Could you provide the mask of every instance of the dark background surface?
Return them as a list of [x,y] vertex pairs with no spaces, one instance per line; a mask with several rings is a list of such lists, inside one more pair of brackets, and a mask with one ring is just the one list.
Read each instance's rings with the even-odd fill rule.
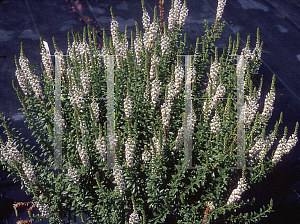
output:
[[[268,130],[272,130],[282,111],[283,113],[283,123],[279,128],[279,134],[283,134],[284,126],[288,127],[288,137],[294,132],[295,124],[299,120],[300,100],[300,0],[236,0],[227,2],[223,16],[227,23],[221,38],[217,42],[217,47],[223,48],[228,42],[229,35],[236,39],[236,33],[239,32],[242,39],[238,53],[244,47],[248,35],[251,35],[251,51],[254,47],[256,39],[256,28],[260,27],[261,39],[264,43],[262,56],[263,64],[260,69],[259,73],[264,75],[262,97],[263,98],[271,85],[272,75],[276,74],[276,98],[272,117],[269,122]],[[41,75],[41,59],[39,43],[39,35],[48,42],[51,54],[55,53],[51,38],[54,36],[60,50],[66,53],[67,49],[67,32],[71,30],[82,32],[85,24],[79,20],[78,14],[73,12],[69,1],[61,0],[35,1],[30,0],[26,1],[1,1],[0,6],[0,109],[6,117],[10,117],[13,122],[12,126],[24,133],[23,136],[32,140],[30,132],[23,123],[24,119],[18,109],[21,105],[11,83],[13,78],[16,83],[14,56],[20,57],[20,43],[23,42],[24,52],[32,65],[37,64],[38,68],[36,74]],[[258,211],[261,206],[268,203],[273,198],[275,211],[259,223],[300,223],[300,153],[299,144],[277,165],[277,171],[273,173],[264,181],[243,194],[243,199],[255,197],[257,206],[252,209]],[[142,28],[142,9],[140,1],[81,0],[82,13],[92,19],[92,25],[110,29],[110,7],[113,6],[114,15],[119,23],[119,30],[124,32],[125,24],[128,24],[128,34],[133,30],[135,34],[135,20]],[[186,0],[189,13],[184,29],[187,34],[188,42],[195,46],[196,38],[204,35],[204,18],[210,26],[215,18],[215,13],[217,6],[217,0]],[[12,177],[6,178],[8,173],[0,169],[0,222],[16,223],[19,218],[28,219],[27,211],[23,210],[17,219],[12,207],[13,201],[30,201],[30,197],[20,190],[20,185],[12,183]],[[158,0],[145,0],[146,7],[152,22],[154,5],[158,6]],[[172,1],[165,0],[165,20]],[[5,139],[1,129],[1,137]]]

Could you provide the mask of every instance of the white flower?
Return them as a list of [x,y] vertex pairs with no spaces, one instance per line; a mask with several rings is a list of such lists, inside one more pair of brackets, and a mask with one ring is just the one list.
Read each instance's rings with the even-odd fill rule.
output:
[[132,167],[134,158],[134,153],[135,141],[133,141],[131,137],[128,137],[128,138],[125,143],[125,154],[126,162],[128,167]]
[[139,66],[141,65],[141,56],[143,52],[142,47],[142,42],[141,38],[137,37],[134,41],[134,46],[136,61]]
[[[216,83],[218,74],[220,67],[220,63],[219,63],[216,61],[214,61],[212,65],[211,65],[209,77],[209,82],[207,86],[206,91],[207,92],[209,97],[211,97],[216,87]],[[212,92],[210,92],[210,86],[212,86]]]
[[245,123],[248,125],[250,125],[253,121],[257,112],[259,105],[258,100],[259,102],[260,97],[261,89],[261,87],[257,93],[257,95],[256,99],[253,95],[251,96],[246,96],[245,107],[244,116],[245,114]]
[[119,39],[117,30],[118,28],[118,22],[113,18],[111,22],[111,32],[112,40],[115,51],[116,56],[116,60],[118,68],[121,68],[121,61],[123,56],[127,57],[126,56],[126,52],[128,44],[125,43],[125,46]]
[[227,205],[229,205],[229,204],[237,202],[239,199],[240,201],[241,195],[246,189],[247,184],[245,178],[242,177],[238,182],[238,187],[232,191],[232,192],[228,200]]
[[54,68],[53,63],[51,59],[51,56],[48,44],[46,41],[43,41],[43,45],[41,46],[41,50],[42,62],[46,72],[47,76],[51,82],[52,80],[53,82],[53,74]]
[[[158,140],[155,136],[151,139],[153,140],[155,149],[157,154],[161,153],[159,152],[162,151],[163,151],[165,144],[165,139],[164,137],[161,143],[161,150],[160,149],[160,143],[159,138]],[[152,145],[150,148],[152,149]]]
[[249,151],[250,163],[250,165],[253,165],[255,160],[259,159],[259,161],[262,161],[263,159],[263,157],[262,157],[264,153],[266,146],[266,142],[261,140],[263,139],[261,137],[258,141],[257,138],[255,144]]
[[172,7],[169,12],[168,23],[168,28],[169,30],[173,30],[175,26],[176,22],[176,18],[174,14],[174,10]]
[[188,115],[187,120],[187,128],[185,132],[184,133],[184,137],[193,135],[194,131],[194,128],[196,120],[196,115],[192,107],[191,110],[191,114]]
[[139,218],[138,213],[134,210],[132,214],[130,215],[129,220],[129,224],[138,224]]
[[151,157],[151,153],[147,150],[145,150],[142,154],[142,159],[144,162],[145,163],[150,161]]
[[73,180],[75,184],[78,184],[80,176],[78,174],[77,170],[75,168],[71,167],[69,167],[68,170],[68,174]]
[[87,70],[82,70],[80,73],[81,83],[83,88],[83,92],[86,96],[89,92],[90,88],[90,76]]
[[13,162],[14,161],[16,161],[18,165],[22,160],[22,158],[21,154],[17,148],[18,146],[15,141],[8,139],[8,140],[4,146],[2,147],[0,147],[1,156],[2,158],[0,159],[4,159],[9,165],[14,166],[15,166]]
[[[258,165],[261,165],[262,161],[263,163],[264,155],[265,151],[268,151],[272,146],[276,137],[271,134],[272,135],[267,136],[263,142],[261,136],[257,141],[257,137],[253,140],[255,140],[255,144],[249,151],[249,162],[252,166],[257,159],[259,161]],[[267,146],[268,144],[268,148],[266,148]]]
[[88,129],[87,129],[85,121],[79,118],[78,120],[79,120],[80,125],[80,129],[83,136],[85,136],[89,134]]
[[181,65],[178,64],[175,68],[175,95],[177,95],[180,91],[182,87],[183,79],[184,75],[184,71]]
[[22,167],[25,174],[29,180],[31,182],[35,185],[37,185],[37,179],[35,175],[34,171],[31,165],[31,164],[25,162],[25,163],[22,164]]
[[150,75],[150,81],[151,81],[155,78],[156,72],[157,72],[156,67],[159,63],[159,57],[158,57],[155,55],[153,55],[151,59]]
[[104,45],[102,48],[101,52],[103,57],[103,59],[106,69],[108,68],[109,64],[109,56],[110,52],[109,48],[108,48]]
[[150,25],[150,18],[148,13],[145,9],[143,12],[142,20],[143,26],[146,32],[147,30],[148,32]]
[[117,184],[119,188],[121,195],[125,189],[125,183],[123,175],[122,167],[120,165],[116,164],[114,167],[113,172],[113,174],[115,178]]
[[177,137],[176,137],[175,141],[175,145],[174,150],[177,150],[182,147],[184,140],[184,127],[181,127],[178,131]]
[[221,124],[220,120],[220,116],[216,113],[212,120],[210,125],[211,127],[211,131],[214,133],[218,133],[220,132]]
[[188,15],[188,10],[186,6],[186,4],[183,4],[180,11],[179,21],[178,22],[179,26],[183,26],[185,23],[185,21]]
[[68,68],[67,71],[68,78],[69,77],[71,77],[71,86],[74,88],[70,88],[69,91],[70,102],[73,107],[75,107],[76,104],[79,109],[80,109],[80,112],[83,112],[84,105],[85,103],[83,99],[83,93],[81,89],[78,86],[75,81],[74,74],[71,74],[75,72],[74,71],[72,68]]
[[166,102],[165,101],[161,107],[162,122],[164,127],[164,128],[169,126],[170,120],[171,107],[173,103],[169,98]]
[[96,147],[100,153],[101,157],[103,158],[103,162],[105,161],[106,157],[106,144],[105,139],[102,135],[101,139],[100,136],[97,140],[96,138]]
[[36,206],[40,212],[42,217],[48,218],[50,217],[50,213],[48,203],[47,205],[44,201],[43,203],[42,195],[40,195],[39,198],[36,199],[34,196],[35,200],[39,200],[38,201],[36,204]]
[[128,94],[124,101],[125,116],[128,118],[130,118],[132,113],[132,102],[129,95]]
[[203,110],[204,112],[208,103],[208,108],[209,106],[207,113],[206,111],[205,117],[208,117],[212,111],[213,108],[215,104],[218,99],[218,98],[222,98],[224,93],[225,93],[226,89],[225,88],[221,83],[218,87],[216,92],[213,98],[211,99],[213,100],[205,101],[203,106]]
[[23,78],[25,75],[25,77],[29,82],[37,98],[41,100],[41,101],[45,98],[42,93],[42,89],[38,78],[34,73],[33,75],[32,69],[31,71],[29,60],[21,53],[19,60],[19,62],[21,69],[23,72]]
[[94,100],[93,101],[91,104],[92,112],[93,114],[92,119],[95,119],[97,122],[99,119],[99,107],[98,103]]
[[167,55],[169,52],[169,46],[170,40],[168,36],[167,35],[163,35],[161,38],[161,49],[162,55]]
[[180,18],[180,10],[182,3],[181,5],[180,0],[175,0],[174,2],[173,13],[175,14],[173,14],[175,18],[175,22],[176,20],[175,25],[179,24],[178,23]]
[[216,18],[216,23],[218,23],[221,18],[223,14],[224,8],[226,4],[226,0],[218,0],[218,4]]
[[16,76],[20,86],[22,90],[25,95],[28,95],[29,91],[28,93],[28,89],[26,81],[26,77],[23,71],[22,70],[17,68],[16,73],[15,71],[15,76]]
[[143,36],[144,44],[145,48],[148,50],[152,49],[154,45],[154,42],[157,36],[158,26],[157,22],[156,21],[155,19],[151,24],[149,28],[149,30],[144,33],[144,38]]
[[155,80],[151,81],[151,99],[152,105],[153,103],[152,109],[154,109],[157,102],[158,98],[161,88],[161,83],[162,85],[161,81],[160,81],[156,78]]
[[296,143],[298,142],[298,138],[295,133],[290,136],[288,140],[288,142],[285,138],[285,136],[283,136],[281,140],[280,140],[276,150],[275,151],[272,161],[274,165],[275,164],[278,163],[283,155],[289,153],[292,148],[295,147]]
[[266,117],[267,121],[272,115],[273,109],[274,109],[273,105],[275,100],[275,92],[271,90],[270,91],[267,95],[265,100],[264,107],[262,114],[262,116]]
[[90,165],[88,153],[87,153],[85,145],[81,143],[78,140],[76,146],[76,147],[79,153],[80,158],[82,162],[85,167],[89,167]]

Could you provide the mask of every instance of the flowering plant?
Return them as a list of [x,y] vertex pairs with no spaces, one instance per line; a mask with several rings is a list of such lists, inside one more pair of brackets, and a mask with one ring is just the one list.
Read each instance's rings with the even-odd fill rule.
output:
[[[271,88],[265,100],[262,113],[257,112],[262,88],[262,79],[259,87],[253,87],[253,75],[258,73],[262,48],[258,29],[256,47],[252,52],[249,48],[250,37],[238,60],[239,37],[233,43],[231,38],[220,56],[213,42],[219,38],[225,23],[219,23],[227,0],[219,0],[216,18],[210,29],[205,21],[206,33],[200,42],[198,38],[194,49],[186,47],[186,35],[182,36],[182,28],[189,13],[185,3],[174,0],[169,13],[168,21],[159,26],[156,7],[152,23],[142,0],[144,32],[140,31],[137,24],[135,39],[132,31],[130,49],[127,39],[127,26],[124,35],[120,35],[117,22],[112,11],[111,39],[103,32],[104,47],[99,51],[95,32],[85,28],[82,37],[72,31],[73,44],[68,33],[68,49],[65,60],[54,41],[56,59],[54,68],[47,43],[41,39],[42,75],[38,77],[25,56],[22,45],[19,61],[16,56],[16,75],[20,88],[13,84],[22,105],[22,110],[36,139],[38,150],[25,144],[19,135],[12,132],[4,116],[0,112],[7,139],[5,143],[1,138],[1,164],[20,179],[26,193],[33,195],[32,202],[40,212],[29,212],[31,219],[49,218],[50,223],[62,223],[63,218],[68,217],[69,223],[79,215],[84,223],[89,220],[95,223],[217,223],[256,222],[272,210],[272,201],[259,212],[237,213],[243,207],[254,202],[241,200],[242,193],[272,170],[277,162],[294,147],[297,141],[298,122],[292,136],[286,141],[287,128],[271,158],[265,156],[276,140],[278,127],[282,120],[282,112],[273,132],[266,136],[265,129],[272,113],[275,96],[275,77],[273,77]],[[239,130],[239,109],[237,91],[238,74],[243,74],[245,100],[244,109],[244,158],[237,162],[239,136],[235,130]],[[112,126],[109,90],[114,86],[114,125]],[[57,79],[57,68],[61,79],[61,105],[57,104]],[[191,88],[195,100],[190,108],[185,102],[190,94],[184,87]],[[60,158],[56,155],[58,132],[61,137]],[[110,77],[112,68],[115,80],[111,83]],[[63,167],[54,169],[58,160]],[[61,107],[61,115],[55,112]]]

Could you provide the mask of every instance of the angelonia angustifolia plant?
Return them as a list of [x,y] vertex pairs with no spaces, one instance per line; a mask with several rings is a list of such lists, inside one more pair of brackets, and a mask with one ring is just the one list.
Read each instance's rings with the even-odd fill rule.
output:
[[[282,120],[282,112],[271,134],[265,133],[268,121],[272,114],[275,97],[275,75],[265,101],[260,105],[262,78],[259,86],[255,86],[254,79],[257,75],[261,62],[262,46],[257,29],[257,40],[255,49],[250,51],[250,37],[244,49],[239,51],[239,34],[236,41],[229,40],[229,45],[219,52],[213,43],[219,38],[226,21],[220,22],[226,1],[219,0],[215,22],[209,27],[205,21],[205,33],[195,46],[186,47],[187,36],[181,33],[188,14],[187,3],[173,0],[167,21],[160,25],[156,7],[151,20],[142,0],[143,18],[143,28],[136,26],[136,33],[131,32],[131,45],[127,39],[127,26],[123,35],[119,33],[118,24],[111,9],[112,18],[109,39],[103,31],[103,47],[99,49],[94,29],[84,28],[83,36],[72,31],[73,43],[68,32],[68,49],[65,56],[58,48],[54,39],[55,55],[61,55],[61,104],[62,118],[55,118],[55,68],[46,41],[40,41],[43,74],[38,77],[25,55],[22,45],[19,59],[15,57],[18,86],[13,82],[14,88],[23,107],[22,111],[36,140],[36,146],[27,145],[19,133],[10,130],[8,122],[1,113],[2,123],[7,139],[1,140],[1,164],[21,181],[22,187],[32,198],[32,207],[29,215],[32,220],[46,218],[52,223],[61,223],[67,216],[70,224],[79,215],[84,223],[179,223],[246,223],[257,222],[272,211],[272,200],[258,212],[250,210],[255,200],[242,200],[243,193],[271,172],[283,155],[288,153],[297,144],[297,122],[294,134],[287,139],[287,127],[276,148],[272,148],[277,136],[278,127]],[[245,163],[241,169],[234,169],[237,165],[237,126],[238,122],[237,103],[237,71],[241,71],[244,76],[244,127],[245,138],[244,151]],[[108,141],[107,116],[107,81],[110,55],[114,57],[114,128],[113,141]],[[48,169],[54,166],[54,130],[57,125],[61,128],[62,135],[61,150],[62,169]],[[185,115],[185,76],[191,74],[192,108],[189,116]],[[189,134],[192,138],[192,169],[185,167],[185,140]],[[114,169],[108,169],[108,146],[114,154]],[[191,66],[187,68],[184,55],[191,55]],[[248,206],[249,213],[238,212]],[[272,157],[265,156],[272,149]]]

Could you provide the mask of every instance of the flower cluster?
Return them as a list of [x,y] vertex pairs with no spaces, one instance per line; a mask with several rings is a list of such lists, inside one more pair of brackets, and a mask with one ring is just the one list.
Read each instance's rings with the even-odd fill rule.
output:
[[103,161],[104,162],[106,158],[106,145],[105,138],[102,136],[100,139],[100,135],[98,139],[96,139],[96,147],[100,153],[101,157],[102,157]]
[[220,132],[221,124],[220,120],[220,116],[216,113],[212,120],[210,124],[211,128],[211,131],[214,133],[218,133]]
[[186,19],[188,14],[188,10],[185,3],[182,5],[180,2],[180,0],[175,0],[174,3],[174,4],[171,8],[169,12],[168,23],[168,28],[169,30],[173,30],[177,25],[182,26],[184,25]]
[[64,128],[66,128],[65,120],[63,119],[61,114],[54,114],[55,125],[57,125],[60,130],[63,131]]
[[40,212],[42,217],[48,218],[50,217],[50,213],[48,204],[44,203],[46,202],[40,202],[44,200],[42,200],[42,196],[41,194],[37,200],[39,201],[36,204],[36,206]]
[[15,77],[16,75],[19,84],[24,94],[27,95],[29,94],[28,89],[27,83],[26,80],[26,76],[24,72],[20,69],[18,67],[18,65],[15,73]]
[[76,147],[79,153],[80,158],[82,162],[85,167],[89,167],[90,165],[88,153],[87,153],[85,145],[81,143],[78,140],[76,146]]
[[89,134],[88,130],[86,126],[86,124],[84,120],[79,118],[80,128],[82,135],[85,136]]
[[78,42],[74,40],[72,44],[72,46],[68,46],[67,53],[71,59],[73,61],[77,60],[79,64],[80,62],[81,64],[81,56],[79,52],[79,46]]
[[116,164],[114,167],[113,172],[113,174],[115,178],[117,184],[119,188],[121,195],[125,189],[125,182],[123,174],[122,167],[120,165]]
[[[42,89],[38,78],[31,70],[30,65],[28,58],[26,58],[22,52],[21,52],[19,60],[20,67],[23,72],[24,75],[22,76],[24,77],[28,80],[37,98],[41,100],[41,101],[45,98],[42,93]],[[22,80],[22,77],[18,78]]]
[[143,43],[141,38],[138,35],[134,41],[134,46],[136,61],[139,66],[141,65],[141,56],[143,52],[142,46],[142,42]]
[[196,75],[196,71],[195,67],[191,67],[193,68],[188,68],[188,73],[190,73],[192,78],[191,82],[194,83],[195,83]]
[[[59,56],[61,57],[60,66],[61,70],[61,74],[65,73],[66,71],[66,63],[63,57],[63,52],[61,51],[56,50],[54,54],[55,56]],[[65,76],[63,75],[61,75],[62,81],[65,82],[66,80],[65,81]]]
[[83,112],[84,105],[85,103],[83,99],[83,93],[81,89],[78,86],[75,81],[74,75],[71,73],[74,73],[74,70],[69,67],[67,70],[67,74],[70,78],[71,76],[71,84],[72,88],[69,88],[69,92],[70,102],[73,107],[75,107],[75,104],[80,110],[80,112]]
[[267,95],[265,100],[264,107],[262,114],[262,116],[266,118],[266,122],[272,115],[272,114],[274,107],[273,107],[275,99],[275,92],[272,90],[270,90],[270,91]]
[[[77,50],[79,51],[80,58],[81,60],[81,55],[82,56],[85,56],[85,59],[88,60],[86,59],[91,58],[91,52],[89,46],[85,41],[84,39],[83,42],[84,43],[79,43],[78,46]],[[80,59],[79,63],[81,63],[81,61]],[[87,62],[89,61],[87,61],[85,61]]]
[[162,82],[161,84],[161,80],[160,82],[156,76],[156,79],[152,80],[151,83],[151,100],[152,104],[153,104],[151,108],[154,109],[158,99],[161,88]]
[[69,167],[68,170],[68,176],[70,176],[73,180],[75,184],[78,184],[79,182],[80,177],[76,169],[72,167]]
[[150,17],[147,11],[145,10],[143,10],[143,14],[142,19],[143,26],[146,32],[147,30],[148,32],[150,25]]
[[89,92],[90,88],[90,76],[87,70],[82,70],[80,73],[81,83],[83,88],[83,92],[86,96]]
[[173,105],[173,101],[172,101],[169,99],[167,99],[163,104],[161,107],[161,111],[162,121],[164,128],[168,127],[170,122],[170,120],[171,106]]
[[130,167],[133,165],[134,153],[135,141],[132,140],[131,136],[129,136],[125,143],[125,155],[127,166]]
[[[110,142],[110,150],[112,150],[116,149],[118,141],[118,136],[115,132],[114,135],[113,141]],[[109,142],[112,137],[110,134],[108,137],[108,140]]]
[[209,81],[207,86],[206,91],[207,92],[209,97],[213,97],[212,96],[213,93],[216,88],[218,74],[220,67],[220,63],[219,63],[216,61],[214,61],[212,65],[211,65],[209,77]]
[[151,154],[148,150],[144,150],[144,152],[142,154],[142,159],[144,162],[145,163],[149,162],[151,158]]
[[106,68],[107,69],[108,69],[109,63],[109,59],[110,49],[104,44],[103,48],[102,46],[101,54],[100,53],[97,55],[101,55],[102,54],[104,63]]
[[[165,146],[165,138],[162,139],[162,142],[158,141],[160,140],[154,136],[152,139],[153,140],[155,149],[157,154],[161,154],[159,153],[162,152]],[[151,145],[150,148],[151,149],[153,149]],[[161,151],[160,148],[160,143],[161,145]]]
[[[255,144],[254,145],[249,151],[249,161],[250,165],[254,165],[254,161],[258,160],[260,162],[257,164],[261,164],[263,160],[265,151],[268,151],[271,147],[273,144],[275,140],[275,136],[271,135],[264,140],[261,138],[260,137],[257,141],[257,137],[253,140],[255,140]],[[268,148],[266,150],[266,148],[268,144]]]
[[132,113],[132,102],[130,98],[129,94],[128,94],[125,99],[124,102],[124,104],[125,114],[127,118],[130,118]]
[[262,53],[260,48],[259,46],[259,42],[257,42],[255,49],[254,49],[252,54],[251,57],[252,61],[254,62],[254,66],[252,68],[251,66],[250,73],[253,73],[259,70],[259,62],[261,59],[261,53]]
[[226,4],[226,0],[218,0],[218,4],[216,18],[216,23],[218,23],[222,16],[224,11],[224,8]]
[[206,107],[206,105],[209,104],[208,107],[209,107],[207,112],[206,112],[205,116],[208,117],[212,111],[213,108],[215,104],[218,99],[218,98],[222,98],[226,90],[226,89],[221,83],[218,87],[216,92],[213,98],[209,102],[209,103],[206,103],[209,101],[205,101],[203,107],[203,111],[205,111]]
[[257,97],[249,95],[246,95],[246,99],[244,108],[245,108],[244,114],[245,118],[245,124],[250,125],[252,123],[254,119],[259,106],[259,104],[258,102],[260,98],[261,92],[261,86],[257,93]]
[[154,54],[152,57],[151,61],[150,74],[150,81],[152,81],[155,77],[157,72],[157,68],[156,70],[158,63],[159,65],[159,57],[158,57]]
[[[177,71],[177,75],[175,83],[171,80],[169,84],[167,86],[167,98],[161,107],[161,111],[163,123],[164,128],[168,127],[170,122],[170,118],[171,108],[172,107],[174,98],[179,91],[181,85],[182,85],[180,81],[182,73],[181,72],[179,68]],[[180,86],[178,87],[172,88],[175,86]]]
[[24,162],[26,163],[22,163],[22,167],[25,174],[29,180],[31,182],[35,185],[37,185],[37,179],[35,175],[34,171],[31,165],[31,164]]
[[175,68],[175,95],[177,95],[180,91],[182,87],[184,74],[184,71],[182,66],[178,64]]
[[93,120],[98,121],[99,119],[99,107],[98,103],[94,100],[93,101],[91,104],[92,114],[93,112],[92,118]]
[[185,1],[181,8],[179,17],[178,24],[179,26],[183,26],[185,23],[185,21],[188,15],[188,10],[186,6],[186,5]]
[[167,35],[163,35],[161,38],[161,51],[162,55],[167,55],[169,52],[169,47],[170,39]]
[[177,150],[181,148],[183,144],[184,140],[184,127],[181,127],[178,131],[177,137],[176,137],[175,141],[175,145],[174,150]]
[[1,160],[5,160],[9,165],[14,166],[14,161],[16,161],[18,165],[22,160],[22,158],[20,153],[18,149],[17,150],[17,146],[16,142],[9,139],[8,140],[4,146],[2,147],[0,147]]
[[153,48],[155,39],[156,39],[157,35],[158,27],[159,27],[157,22],[155,19],[151,24],[149,28],[144,34],[143,41],[144,39],[144,45],[147,50],[149,50]]
[[118,22],[113,18],[111,22],[111,32],[112,40],[115,51],[116,56],[116,60],[118,68],[121,68],[121,61],[123,56],[127,57],[126,52],[127,48],[128,50],[128,46],[127,39],[125,44],[122,43],[118,36]]
[[48,78],[52,83],[53,81],[53,74],[54,68],[48,44],[46,41],[43,41],[43,45],[41,45],[41,50],[42,62],[46,72]]
[[262,157],[265,151],[266,146],[266,142],[262,140],[262,138],[258,139],[260,140],[256,140],[255,144],[249,151],[250,162],[249,160],[250,165],[253,165],[255,160],[259,159],[260,162],[263,158],[264,157]]
[[295,146],[298,141],[298,137],[296,136],[296,132],[289,137],[288,142],[285,138],[285,136],[280,140],[276,150],[275,151],[275,152],[272,159],[273,164],[274,164],[278,163],[283,155],[289,153],[292,148],[295,147]]
[[133,214],[132,212],[129,218],[129,222],[127,223],[132,224],[138,224],[139,218],[138,214],[134,209]]
[[193,135],[194,131],[194,127],[196,122],[196,115],[192,107],[191,109],[191,114],[188,115],[187,120],[187,128],[185,132],[184,133],[184,138],[186,135],[189,136]]
[[228,200],[227,204],[229,205],[229,204],[237,202],[239,199],[240,201],[241,195],[246,189],[247,184],[245,179],[243,176],[238,182],[238,187],[232,191],[232,192]]

